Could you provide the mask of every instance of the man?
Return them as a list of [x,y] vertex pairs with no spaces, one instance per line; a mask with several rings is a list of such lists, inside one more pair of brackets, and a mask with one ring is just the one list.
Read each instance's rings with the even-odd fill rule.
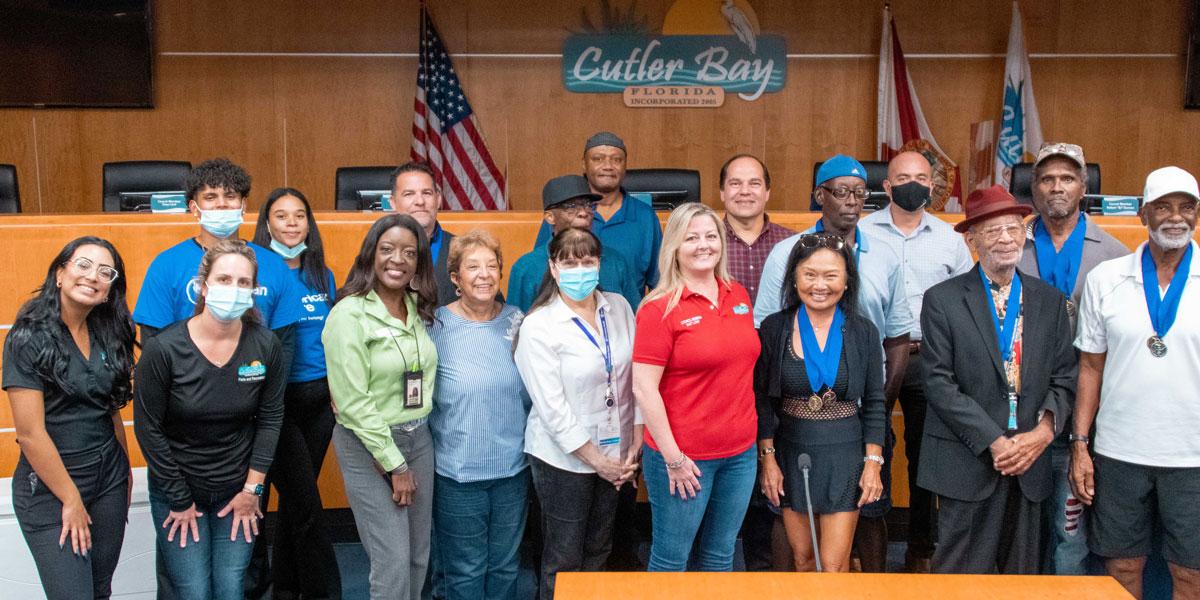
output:
[[[586,141],[583,157],[584,174],[592,192],[600,196],[594,215],[592,229],[606,248],[616,249],[631,262],[639,289],[653,288],[658,280],[657,261],[662,238],[661,225],[655,212],[650,205],[630,197],[621,186],[625,178],[627,152],[623,140],[611,132],[598,132]],[[544,222],[539,231],[534,247],[543,247],[552,237],[550,224]]]
[[[803,233],[825,231],[842,236],[855,250],[859,278],[858,309],[875,325],[883,339],[882,351],[885,356],[885,393],[887,398],[895,398],[907,366],[909,350],[909,334],[917,327],[906,300],[901,259],[888,245],[875,239],[872,232],[858,228],[860,213],[869,194],[866,184],[866,169],[855,159],[839,154],[824,162],[817,171],[815,197],[821,206],[822,216],[815,226]],[[890,508],[890,465],[882,469],[884,489],[882,499],[862,507],[855,535],[855,542],[863,572],[884,572],[886,567],[887,532],[884,516]],[[765,264],[754,311],[756,326],[768,315],[781,310],[781,291],[788,257],[801,235],[795,235],[778,243],[770,253]],[[890,452],[885,448],[884,460],[890,463]]]
[[[545,222],[551,226],[555,235],[569,228],[590,229],[599,195],[592,193],[585,178],[578,175],[565,175],[553,179],[546,183],[542,192]],[[548,243],[536,248],[523,256],[514,263],[509,277],[508,302],[527,312],[535,299],[548,268],[549,256]],[[601,290],[622,294],[635,312],[642,297],[642,292],[627,260],[616,249],[604,247],[602,251],[599,276]]]
[[739,154],[728,159],[720,169],[719,180],[720,196],[726,210],[724,220],[728,243],[727,253],[730,275],[748,290],[752,302],[756,298],[764,264],[768,254],[778,242],[796,233],[790,229],[771,222],[765,210],[770,196],[771,181],[768,169],[758,158],[748,154]]
[[[245,203],[250,191],[251,177],[240,167],[224,157],[203,162],[189,173],[185,185],[189,210],[200,224],[198,234],[161,252],[152,262],[143,281],[133,313],[133,320],[138,324],[143,342],[171,324],[189,318],[194,314],[200,284],[194,279],[205,251],[221,239],[238,239],[238,228],[243,222]],[[289,368],[294,349],[294,329],[301,316],[298,302],[291,300],[304,294],[299,282],[282,259],[274,252],[251,243],[246,244],[254,251],[258,265],[255,304],[265,322],[282,341],[284,366]],[[266,542],[256,543],[254,559],[246,572],[247,596],[257,598],[263,593],[270,582],[266,559]],[[160,554],[157,562],[159,598],[167,599],[176,597]]]
[[[736,154],[723,164],[719,173],[719,189],[725,212],[724,222],[726,230],[728,267],[731,276],[746,288],[752,302],[756,298],[764,264],[769,253],[777,243],[797,232],[770,221],[765,209],[770,197],[771,179],[768,169],[757,157],[747,154]],[[773,568],[772,533],[775,528],[776,516],[756,485],[742,528],[743,548],[747,570],[764,571]]]
[[[907,151],[899,154],[890,161],[883,187],[890,200],[886,209],[875,211],[861,220],[861,227],[873,238],[891,247],[902,258],[905,295],[913,315],[920,315],[924,293],[936,284],[969,271],[974,262],[961,236],[950,225],[925,211],[931,197],[932,165],[922,153]],[[934,549],[933,529],[934,505],[931,493],[916,484],[926,407],[921,349],[922,331],[917,325],[910,333],[908,362],[899,391],[899,402],[903,410],[905,449],[908,476],[909,504],[908,536],[905,563],[907,572],[927,572]],[[892,415],[893,398],[888,397],[887,415]],[[889,436],[889,443],[894,443],[894,436]]]
[[442,195],[436,184],[432,169],[425,163],[409,162],[400,166],[391,174],[392,204],[393,211],[413,217],[424,230],[429,241],[431,254],[434,265],[434,274],[438,290],[438,305],[443,306],[457,299],[456,288],[450,279],[447,270],[447,262],[450,242],[455,235],[442,229],[436,218],[442,201]]
[[1052,492],[1051,460],[1045,449],[1067,423],[1075,390],[1076,358],[1069,340],[1070,324],[1061,294],[1047,283],[1018,271],[1024,236],[1022,218],[1032,212],[999,186],[973,192],[966,201],[966,218],[955,227],[980,259],[975,269],[932,287],[925,295],[921,317],[928,406],[917,483],[938,495],[938,545],[932,560],[932,572],[970,574],[1034,574],[1039,572],[1041,520],[1040,505]]
[[[1088,547],[1106,560],[1106,570],[1136,598],[1142,598],[1142,571],[1151,548],[1151,531],[1162,531],[1162,551],[1171,573],[1175,598],[1200,598],[1200,453],[1200,379],[1196,368],[1200,361],[1200,276],[1194,235],[1200,191],[1193,175],[1176,167],[1165,167],[1149,174],[1139,215],[1150,239],[1133,254],[1095,266],[1085,284],[1075,345],[1081,351],[1076,413],[1071,441],[1071,486],[1076,497],[1092,507]],[[1095,424],[1094,458],[1088,454],[1088,435]]]
[[[1063,143],[1047,143],[1040,148],[1034,163],[1032,193],[1034,205],[1039,215],[1029,223],[1021,261],[1017,267],[1032,277],[1040,277],[1062,293],[1072,325],[1071,336],[1075,335],[1075,317],[1088,273],[1101,262],[1130,254],[1128,249],[1081,212],[1081,202],[1085,193],[1087,178],[1086,162],[1081,146]],[[1069,458],[1069,428],[1064,428],[1064,433],[1056,438],[1050,449],[1054,479],[1054,492],[1045,507],[1045,547],[1043,571],[1050,574],[1088,575],[1087,523],[1083,504],[1071,493],[1068,474]]]

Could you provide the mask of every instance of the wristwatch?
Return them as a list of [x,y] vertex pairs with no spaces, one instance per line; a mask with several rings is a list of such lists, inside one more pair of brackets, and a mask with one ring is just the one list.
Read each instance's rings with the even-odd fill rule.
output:
[[1082,435],[1071,433],[1069,436],[1069,443],[1082,442],[1086,444],[1090,444],[1090,437],[1086,435]]
[[264,485],[260,483],[261,484],[244,484],[242,491],[253,495],[257,497],[262,497],[264,490]]

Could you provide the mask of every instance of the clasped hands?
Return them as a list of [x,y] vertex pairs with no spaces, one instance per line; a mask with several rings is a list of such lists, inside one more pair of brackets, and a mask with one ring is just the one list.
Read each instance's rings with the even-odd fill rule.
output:
[[1025,473],[1045,450],[1053,440],[1054,434],[1051,418],[1043,418],[1033,430],[1010,437],[1000,436],[989,446],[993,460],[993,467],[1003,475],[1019,476]]

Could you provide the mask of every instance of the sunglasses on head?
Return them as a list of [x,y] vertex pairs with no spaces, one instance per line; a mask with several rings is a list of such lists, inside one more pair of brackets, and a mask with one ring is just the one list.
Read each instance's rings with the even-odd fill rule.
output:
[[831,233],[820,232],[802,235],[798,242],[803,248],[810,249],[821,247],[836,251],[840,251],[845,247],[846,243],[842,237]]

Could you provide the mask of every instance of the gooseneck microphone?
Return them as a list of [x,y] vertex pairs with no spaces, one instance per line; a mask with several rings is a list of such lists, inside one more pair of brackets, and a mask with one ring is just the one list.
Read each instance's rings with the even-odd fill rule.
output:
[[809,482],[809,475],[812,465],[811,458],[806,452],[797,456],[797,466],[802,472],[804,480],[806,506],[809,522],[815,560],[816,572],[823,572],[816,532],[817,525],[814,519],[811,498]]

